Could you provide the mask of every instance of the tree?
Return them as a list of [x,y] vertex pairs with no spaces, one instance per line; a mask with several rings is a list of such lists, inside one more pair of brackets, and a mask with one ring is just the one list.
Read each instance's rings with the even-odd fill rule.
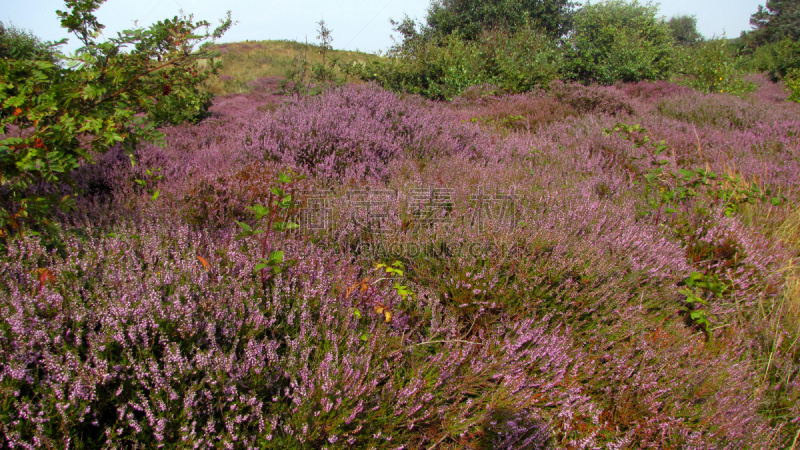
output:
[[768,42],[775,42],[788,38],[794,41],[800,40],[800,0],[768,0],[765,6],[759,5],[758,11],[751,16],[750,23],[754,29],[752,38],[754,45],[761,45]]
[[[429,8],[422,34],[428,40],[432,38],[442,38],[447,35],[456,34],[467,40],[475,40],[480,38],[484,30],[499,30],[513,33],[522,28],[537,27],[552,37],[561,37],[569,33],[572,14],[575,3],[569,0],[435,0]],[[413,33],[408,30],[414,28],[407,18],[400,24],[399,30],[406,38]]]
[[[193,52],[193,45],[208,38],[217,39],[233,25],[229,14],[212,33],[208,21],[194,22],[192,15],[156,22],[148,29],[126,30],[103,43],[95,40],[103,27],[93,14],[105,0],[66,0],[67,12],[57,11],[62,25],[77,36],[84,46],[66,60],[68,68],[47,60],[13,59],[6,57],[0,59],[0,237],[34,226],[44,230],[53,225],[47,218],[55,206],[66,206],[69,199],[52,197],[35,188],[43,184],[68,181],[70,172],[83,163],[91,163],[95,154],[104,152],[118,143],[132,156],[138,143],[144,141],[157,142],[164,136],[156,130],[156,125],[199,117],[204,104],[198,105],[198,86],[220,67],[207,52]],[[198,70],[198,59],[210,59],[211,65],[204,71]]]
[[53,48],[56,44],[44,42],[29,32],[18,28],[12,24],[6,25],[0,22],[0,58],[4,58],[34,60],[46,60],[54,63],[57,62],[56,52]]
[[585,82],[597,82],[603,84],[610,84],[616,81],[632,81],[664,79],[668,76],[672,61],[673,40],[670,28],[664,21],[656,18],[657,7],[649,3],[642,5],[635,1],[630,2],[623,0],[608,0],[597,4],[586,4],[576,13],[574,21],[574,31],[570,40],[570,51],[568,55],[570,77]]
[[697,21],[695,16],[683,15],[673,16],[667,23],[676,42],[681,45],[692,45],[703,40],[703,36],[697,31]]

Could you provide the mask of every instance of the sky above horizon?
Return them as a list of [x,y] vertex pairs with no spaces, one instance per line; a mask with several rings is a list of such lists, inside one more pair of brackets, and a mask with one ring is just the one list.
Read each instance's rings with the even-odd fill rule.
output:
[[[386,51],[392,44],[390,18],[401,20],[405,13],[412,18],[423,19],[431,0],[338,0],[305,0],[285,1],[229,0],[222,2],[214,0],[108,0],[96,13],[100,23],[107,27],[103,30],[105,37],[115,37],[117,32],[133,27],[136,19],[140,26],[147,26],[155,21],[173,17],[181,11],[194,14],[195,20],[206,20],[216,25],[228,10],[232,10],[232,19],[239,21],[219,42],[284,39],[317,42],[317,21],[324,19],[328,28],[333,30],[333,48],[371,52]],[[665,0],[660,2],[659,13],[667,18],[679,14],[696,15],[700,33],[707,37],[717,36],[738,37],[741,31],[750,29],[749,18],[765,0],[708,0],[701,2],[686,0]],[[4,5],[0,14],[0,21],[30,31],[44,40],[57,40],[70,37],[69,44],[61,49],[72,52],[79,47],[77,39],[61,28],[55,10],[65,9],[63,0],[0,0]]]

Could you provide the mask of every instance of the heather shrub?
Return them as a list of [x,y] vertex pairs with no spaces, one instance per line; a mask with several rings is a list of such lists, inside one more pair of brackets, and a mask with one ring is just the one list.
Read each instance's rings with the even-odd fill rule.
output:
[[413,100],[404,100],[396,95],[373,86],[350,87],[331,90],[327,94],[310,98],[297,97],[276,113],[267,115],[247,125],[243,141],[246,151],[254,158],[265,157],[330,180],[367,177],[384,180],[388,175],[387,164],[391,159],[405,155],[424,158],[439,155],[474,153],[488,150],[488,142],[479,136],[476,129],[453,119],[442,118],[436,111]]
[[234,170],[232,174],[218,174],[210,176],[199,175],[191,178],[188,183],[183,199],[185,203],[183,211],[186,223],[204,228],[215,228],[226,227],[235,221],[244,219],[247,214],[247,207],[254,204],[262,204],[268,197],[275,178],[275,172],[273,168],[264,164],[252,163]]
[[571,83],[555,82],[551,89],[551,93],[560,101],[569,105],[580,113],[603,113],[613,115],[621,113],[633,114],[633,107],[625,101],[616,89],[599,86],[586,86],[576,83]]
[[675,81],[706,93],[713,92],[727,93],[739,96],[755,90],[757,85],[745,80],[741,56],[734,54],[726,39],[719,38],[707,41],[688,48],[682,48],[679,52],[675,62],[674,73],[678,75]]
[[461,95],[453,101],[463,101],[472,102],[485,99],[490,97],[497,96],[500,92],[500,88],[495,85],[486,83],[486,84],[477,85],[471,86],[464,90]]
[[545,125],[579,115],[578,110],[568,103],[561,101],[554,96],[543,92],[533,92],[518,95],[487,99],[482,103],[469,108],[470,121],[490,126],[499,129],[535,131]]
[[575,15],[574,31],[569,40],[568,62],[566,66],[566,73],[568,77],[585,83],[592,82],[603,84],[612,84],[616,81],[632,82],[644,80],[666,79],[672,66],[673,40],[670,28],[665,22],[656,18],[657,7],[649,3],[642,5],[636,1],[608,0],[595,4],[586,3]]
[[657,105],[658,112],[667,116],[692,124],[700,126],[716,127],[726,129],[746,130],[755,127],[767,117],[767,112],[760,107],[734,97],[719,93],[714,93],[703,95],[686,95],[671,97],[660,101]]
[[661,99],[683,94],[687,94],[691,91],[687,87],[661,80],[653,82],[649,81],[642,81],[634,83],[620,83],[616,85],[623,92],[630,97],[641,98],[649,100],[652,99]]
[[[241,250],[201,232],[154,223],[143,226],[141,236],[126,226],[114,229],[116,237],[94,238],[91,247],[71,239],[64,257],[53,256],[31,241],[16,241],[9,250],[17,262],[3,265],[2,290],[3,330],[2,427],[6,446],[35,441],[40,446],[64,444],[69,441],[95,445],[160,445],[171,441],[195,445],[356,448],[401,444],[425,445],[449,437],[470,436],[493,448],[543,447],[549,438],[550,402],[567,402],[566,373],[572,362],[570,342],[562,333],[549,333],[535,320],[502,318],[480,332],[480,339],[458,339],[458,330],[450,314],[422,292],[418,303],[401,306],[396,293],[353,288],[361,284],[350,264],[318,248],[281,242],[290,257],[304,262],[276,276],[274,289],[264,292],[255,283],[247,242]],[[380,298],[395,313],[391,322],[371,313],[371,298]],[[421,312],[420,324],[412,327],[403,320],[405,308]],[[145,267],[145,277],[126,273],[127,267]],[[86,284],[78,274],[92,272],[94,282]],[[500,372],[516,374],[500,381],[494,376]]]

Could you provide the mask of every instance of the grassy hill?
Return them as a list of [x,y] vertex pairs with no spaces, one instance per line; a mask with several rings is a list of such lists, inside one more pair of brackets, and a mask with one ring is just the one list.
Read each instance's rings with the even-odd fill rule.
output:
[[[276,85],[278,79],[286,77],[287,72],[300,67],[302,61],[306,61],[308,67],[323,62],[319,45],[283,40],[269,40],[265,41],[251,41],[211,45],[207,49],[220,52],[223,66],[219,76],[210,79],[209,90],[216,95],[241,94],[252,92],[267,79]],[[345,62],[378,58],[376,55],[360,52],[333,49],[327,52],[326,61],[337,60]],[[357,82],[356,78],[348,81]]]

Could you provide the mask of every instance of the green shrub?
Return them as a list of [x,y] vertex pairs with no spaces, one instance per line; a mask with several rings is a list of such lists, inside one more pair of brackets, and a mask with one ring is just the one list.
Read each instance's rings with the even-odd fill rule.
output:
[[785,82],[787,87],[792,91],[790,95],[787,100],[800,103],[800,69],[792,69],[785,78]]
[[706,93],[713,92],[728,93],[739,96],[757,89],[755,83],[745,81],[742,57],[728,45],[727,40],[721,38],[713,39],[690,48],[684,48],[677,52],[675,68],[676,83],[685,85]]
[[410,92],[434,99],[450,99],[461,94],[471,86],[491,84],[506,92],[522,92],[530,90],[537,86],[547,86],[552,80],[557,79],[563,63],[563,53],[554,41],[542,33],[531,29],[524,29],[514,33],[498,31],[485,32],[480,40],[469,41],[455,35],[446,36],[439,42],[417,40],[414,44],[405,47],[390,58],[365,64],[352,65],[346,70],[367,81],[374,81],[389,89]]
[[0,22],[0,58],[18,59],[27,60],[45,60],[55,63],[57,60],[55,51],[53,48],[54,44],[48,42],[44,42],[29,32],[18,28],[12,24],[6,25]]
[[611,84],[617,81],[631,82],[645,80],[665,79],[669,73],[673,48],[672,32],[667,23],[656,18],[657,6],[649,4],[641,5],[635,1],[630,2],[623,0],[607,0],[596,4],[586,3],[575,16],[574,32],[571,38],[571,49],[569,53],[568,77],[584,82],[597,82],[603,84]]
[[[69,197],[45,196],[30,188],[45,183],[64,182],[80,164],[92,162],[92,155],[104,152],[120,142],[131,155],[138,141],[158,141],[163,136],[154,129],[157,124],[197,118],[208,101],[197,94],[197,86],[219,67],[212,59],[209,69],[201,73],[197,66],[198,59],[210,57],[207,53],[192,53],[193,43],[210,37],[219,38],[231,25],[230,14],[212,34],[196,35],[196,29],[210,25],[206,22],[194,22],[191,16],[157,22],[148,29],[127,30],[106,42],[96,43],[95,38],[103,27],[93,14],[104,0],[67,0],[68,12],[57,11],[63,26],[76,35],[84,45],[70,61],[71,68],[64,68],[46,60],[0,59],[0,130],[17,129],[23,132],[3,135],[0,144],[0,238],[13,232],[44,230],[54,231],[47,218],[56,206],[69,207]],[[120,51],[127,46],[134,46],[129,52]]]
[[800,43],[788,39],[784,39],[777,42],[769,43],[759,47],[754,51],[747,67],[751,70],[759,72],[768,72],[770,77],[774,82],[784,78],[791,69],[800,69]]
[[188,92],[180,93],[171,92],[160,100],[155,106],[151,113],[152,120],[158,125],[176,125],[187,122],[192,123],[196,123],[210,116],[209,108],[212,106],[212,94],[199,88],[197,83],[191,87],[187,87]]

